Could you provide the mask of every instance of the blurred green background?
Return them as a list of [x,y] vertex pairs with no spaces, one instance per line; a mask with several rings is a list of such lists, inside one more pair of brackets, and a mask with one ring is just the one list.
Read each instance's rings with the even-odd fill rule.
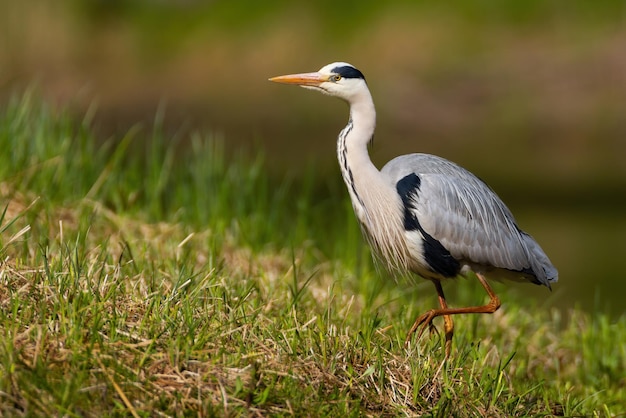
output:
[[551,295],[539,287],[518,284],[521,294],[561,307],[575,306],[618,314],[623,312],[626,278],[619,260],[626,255],[626,3],[622,1],[466,0],[443,2],[407,1],[337,1],[297,2],[280,0],[210,1],[180,0],[0,0],[0,103],[34,85],[46,101],[71,108],[79,117],[95,107],[94,128],[102,140],[124,133],[138,123],[150,127],[159,108],[165,108],[165,130],[180,137],[197,130],[208,130],[222,136],[229,151],[265,152],[271,174],[279,178],[305,171],[302,165],[314,165],[320,184],[342,184],[335,161],[335,137],[347,120],[347,107],[339,101],[267,82],[269,76],[315,70],[332,61],[349,61],[365,73],[378,108],[378,127],[372,157],[379,166],[398,153],[425,152],[441,155],[464,166],[488,182],[504,199],[516,215],[521,226],[537,238],[560,271],[560,280]]

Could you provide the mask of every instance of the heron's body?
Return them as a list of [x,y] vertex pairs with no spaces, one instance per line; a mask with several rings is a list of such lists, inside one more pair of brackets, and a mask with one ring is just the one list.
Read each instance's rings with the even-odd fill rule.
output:
[[[441,309],[429,311],[417,319],[409,335],[421,325],[429,324],[435,316],[444,316],[446,327],[446,353],[449,353],[453,327],[450,315],[462,313],[491,313],[501,305],[482,276],[528,281],[550,287],[550,283],[557,281],[557,272],[537,242],[518,227],[512,214],[498,196],[483,182],[470,172],[443,158],[426,154],[411,154],[394,158],[380,170],[371,162],[367,147],[374,134],[376,115],[373,101],[362,74],[348,63],[333,63],[314,73],[275,77],[273,81],[300,85],[342,98],[350,104],[350,118],[348,124],[340,133],[337,144],[338,160],[356,215],[373,250],[391,270],[411,271],[434,282],[439,295]],[[440,281],[471,271],[475,272],[492,299],[487,306],[453,309],[447,307]]]
[[427,154],[411,154],[396,158],[384,166],[381,172],[395,187],[402,201],[404,210],[402,219],[406,243],[422,244],[410,252],[410,259],[421,259],[418,266],[410,265],[410,270],[418,270],[424,277],[449,278],[471,270],[491,276],[516,280],[528,280],[534,283],[548,286],[556,277],[556,271],[537,243],[518,227],[512,214],[496,194],[483,182],[467,170],[445,159]]

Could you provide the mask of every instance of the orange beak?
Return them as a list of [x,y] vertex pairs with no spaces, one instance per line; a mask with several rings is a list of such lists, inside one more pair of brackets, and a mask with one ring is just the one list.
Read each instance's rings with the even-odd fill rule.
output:
[[303,86],[318,86],[324,82],[328,81],[328,76],[321,74],[317,72],[311,73],[306,73],[286,75],[274,77],[270,78],[269,81],[286,84],[293,84]]

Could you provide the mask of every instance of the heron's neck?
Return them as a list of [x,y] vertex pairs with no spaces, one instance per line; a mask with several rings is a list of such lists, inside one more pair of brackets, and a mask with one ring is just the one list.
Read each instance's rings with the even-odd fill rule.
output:
[[401,202],[398,195],[385,178],[372,162],[369,156],[367,147],[373,136],[375,127],[375,109],[368,91],[367,96],[351,104],[349,123],[341,132],[338,138],[338,158],[343,178],[351,198],[354,210],[373,249],[390,268],[395,269],[406,270],[409,258],[402,234]]
[[369,162],[369,157],[367,151],[367,147],[373,138],[376,122],[376,111],[371,97],[368,93],[355,103],[350,103],[350,118],[348,126],[344,129],[346,144],[349,148],[350,154],[355,154],[359,149]]
[[388,199],[388,186],[385,182],[380,172],[372,162],[368,153],[368,145],[373,138],[376,122],[376,114],[373,102],[369,91],[365,91],[350,103],[350,118],[348,124],[341,132],[338,138],[337,150],[339,162],[343,178],[349,192],[356,215],[359,220],[367,229],[371,228],[375,218],[373,215],[381,201]]
[[376,114],[373,102],[368,92],[367,96],[362,97],[354,103],[350,103],[350,118],[348,124],[339,134],[337,146],[337,153],[341,171],[352,200],[357,216],[363,223],[364,209],[363,194],[360,190],[362,179],[375,178],[381,175],[370,159],[367,148],[374,135],[376,120]]

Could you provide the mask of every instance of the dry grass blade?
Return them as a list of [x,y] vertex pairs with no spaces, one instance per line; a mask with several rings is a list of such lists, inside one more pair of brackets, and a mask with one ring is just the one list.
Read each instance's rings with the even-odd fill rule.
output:
[[110,382],[114,388],[116,392],[130,413],[134,418],[140,418],[140,417],[130,401],[121,388],[116,382],[113,376],[107,369],[102,362],[99,356],[96,356],[96,360],[100,367],[101,372],[103,373]]

